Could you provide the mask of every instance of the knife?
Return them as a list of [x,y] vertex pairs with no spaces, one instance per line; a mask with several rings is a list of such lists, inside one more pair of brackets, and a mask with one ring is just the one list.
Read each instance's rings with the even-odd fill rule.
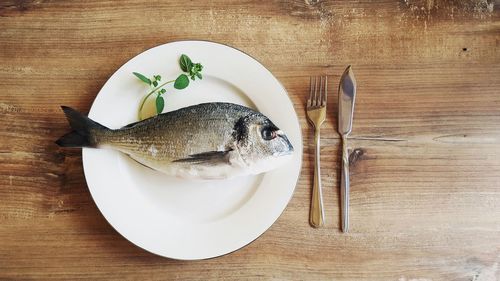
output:
[[339,86],[339,100],[338,104],[339,108],[338,113],[338,131],[342,138],[342,160],[340,193],[341,203],[341,228],[343,232],[348,232],[349,228],[349,191],[350,187],[349,174],[349,155],[347,147],[347,137],[350,133],[352,129],[354,107],[356,91],[356,81],[350,64],[343,73]]

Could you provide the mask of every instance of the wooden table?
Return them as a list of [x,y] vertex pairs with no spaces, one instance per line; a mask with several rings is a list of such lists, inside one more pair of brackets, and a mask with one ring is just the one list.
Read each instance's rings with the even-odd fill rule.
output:
[[[0,279],[89,279],[270,280],[499,280],[500,275],[500,2],[487,0],[453,1],[436,0],[328,1],[122,1],[2,0],[0,9]],[[156,45],[182,39],[205,39],[232,45],[252,55],[270,69],[285,86],[298,112],[304,137],[304,158],[302,172],[294,196],[282,216],[264,235],[243,249],[219,258],[193,262],[171,260],[153,255],[133,245],[121,236],[108,224],[92,201],[83,174],[80,150],[62,150],[52,142],[69,129],[58,105],[69,105],[86,112],[104,83],[118,67],[137,54]],[[329,74],[331,94],[335,94],[340,75],[347,64],[352,64],[359,84],[351,146],[356,150],[357,160],[351,168],[351,234],[339,232],[339,137],[336,132],[336,98],[329,98],[329,116],[323,127],[322,166],[327,225],[321,229],[313,229],[307,224],[312,180],[312,132],[305,119],[304,106],[310,75]]]

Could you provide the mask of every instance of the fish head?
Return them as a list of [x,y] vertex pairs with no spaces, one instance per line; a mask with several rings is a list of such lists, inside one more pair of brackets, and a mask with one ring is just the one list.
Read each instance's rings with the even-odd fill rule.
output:
[[277,127],[272,121],[265,116],[259,113],[254,113],[239,119],[235,126],[234,134],[237,148],[240,156],[247,167],[255,174],[271,170],[279,166],[289,160],[292,156],[294,149],[292,145],[284,132]]

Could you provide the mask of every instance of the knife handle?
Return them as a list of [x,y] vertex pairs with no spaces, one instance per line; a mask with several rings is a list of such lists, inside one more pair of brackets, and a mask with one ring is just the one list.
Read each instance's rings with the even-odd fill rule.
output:
[[310,224],[314,227],[320,227],[324,225],[324,214],[322,194],[322,190],[320,170],[320,131],[318,127],[315,131],[315,154],[314,177],[312,195],[311,201],[310,218]]
[[340,194],[341,204],[341,224],[342,232],[348,232],[349,228],[349,191],[350,187],[349,172],[349,155],[347,147],[347,136],[342,136],[342,162]]

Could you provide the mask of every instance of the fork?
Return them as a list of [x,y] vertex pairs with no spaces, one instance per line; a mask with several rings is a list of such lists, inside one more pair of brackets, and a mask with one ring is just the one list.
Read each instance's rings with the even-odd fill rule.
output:
[[319,227],[324,225],[324,216],[322,192],[320,170],[320,127],[325,120],[326,116],[327,92],[327,76],[322,77],[310,77],[310,92],[306,107],[307,118],[309,122],[314,128],[315,154],[314,177],[309,222],[314,227]]

